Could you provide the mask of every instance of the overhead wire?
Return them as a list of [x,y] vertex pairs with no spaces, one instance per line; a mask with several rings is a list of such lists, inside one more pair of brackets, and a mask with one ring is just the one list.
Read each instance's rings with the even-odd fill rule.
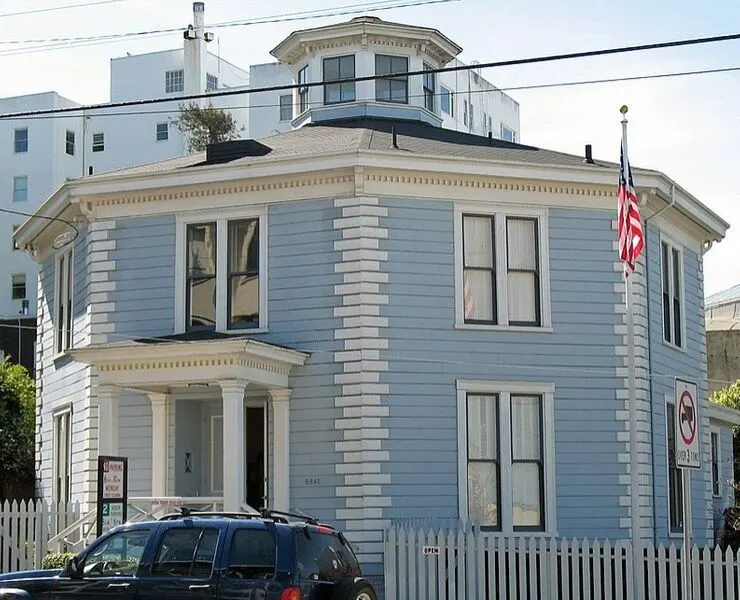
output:
[[86,8],[99,5],[111,4],[124,2],[129,0],[97,0],[92,2],[74,4],[61,6],[36,9],[7,13],[0,13],[0,18],[22,16],[41,13],[52,12],[69,9],[80,8]]
[[174,97],[162,97],[111,103],[103,103],[79,106],[16,112],[0,114],[0,119],[24,117],[39,115],[77,113],[94,110],[114,109],[130,106],[140,106],[194,100],[218,98],[237,95],[300,89],[322,86],[334,83],[344,83],[372,81],[397,77],[422,76],[429,73],[444,73],[543,63],[620,54],[736,40],[740,39],[740,33],[734,34],[619,47],[595,50],[546,55],[468,65],[463,64],[438,68],[399,72],[382,75],[371,75],[333,80],[286,84],[251,88],[183,95]]
[[[740,67],[719,67],[716,68],[642,75],[558,82],[512,86],[494,87],[487,89],[471,90],[469,94],[486,94],[490,93],[520,91],[589,85],[680,77],[740,71]],[[159,114],[168,115],[179,113],[179,107],[170,109],[110,112],[95,113],[87,116],[112,116],[155,115]],[[278,102],[257,104],[220,106],[215,108],[223,110],[236,110],[260,108],[277,108],[281,106]],[[28,120],[36,120],[66,118],[52,114],[20,117],[4,116],[0,115],[0,118],[11,120],[17,119]],[[430,95],[426,94],[408,94],[407,99],[418,99]],[[323,106],[323,101],[308,101],[309,106]],[[441,92],[433,94],[437,98],[444,96],[448,92]],[[374,98],[359,98],[358,101],[374,101]],[[453,95],[469,93],[449,91]]]

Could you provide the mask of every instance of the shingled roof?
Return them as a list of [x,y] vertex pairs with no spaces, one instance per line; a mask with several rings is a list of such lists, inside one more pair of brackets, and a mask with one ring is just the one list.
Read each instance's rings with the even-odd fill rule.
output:
[[[295,130],[259,139],[270,150],[264,156],[245,156],[225,163],[231,166],[252,165],[284,159],[319,156],[323,154],[354,153],[368,150],[396,152],[408,155],[467,158],[472,160],[554,166],[579,167],[586,165],[583,156],[573,155],[437,127],[423,122],[375,118],[354,118],[310,124]],[[161,174],[186,169],[195,169],[208,165],[205,151],[185,156],[86,177],[85,181],[102,180],[114,176],[127,176]],[[595,169],[616,169],[618,165],[611,162],[596,160],[589,166]],[[398,148],[393,148],[392,139],[395,128]]]

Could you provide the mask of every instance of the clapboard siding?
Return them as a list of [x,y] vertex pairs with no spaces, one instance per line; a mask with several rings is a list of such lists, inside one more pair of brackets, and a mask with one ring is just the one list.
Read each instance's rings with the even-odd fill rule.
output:
[[[709,425],[707,409],[706,360],[702,271],[701,256],[687,248],[683,248],[684,314],[686,323],[685,347],[680,350],[666,344],[663,339],[663,322],[660,245],[660,230],[652,225],[648,226],[646,259],[648,271],[650,295],[650,370],[652,374],[653,430],[653,460],[655,500],[655,527],[658,540],[668,539],[668,494],[666,432],[666,396],[673,399],[675,392],[675,378],[679,377],[698,383],[702,434],[701,449],[704,462],[710,456]],[[699,544],[711,539],[713,528],[710,472],[705,462],[703,469],[692,472],[692,486],[694,534]]]
[[118,411],[119,454],[128,457],[128,491],[130,496],[151,496],[152,488],[152,410],[149,398],[141,394],[130,392],[123,392],[120,397]]
[[388,208],[388,217],[382,220],[390,235],[380,242],[380,249],[388,252],[389,283],[381,291],[389,295],[389,304],[380,310],[390,323],[384,332],[390,347],[381,356],[391,367],[379,380],[390,386],[390,417],[384,420],[391,436],[383,448],[390,451],[391,460],[383,465],[383,472],[392,475],[386,494],[392,497],[392,506],[383,510],[384,518],[458,518],[457,461],[456,380],[537,381],[555,383],[555,429],[557,521],[559,535],[622,538],[628,533],[621,522],[628,510],[618,502],[625,490],[626,465],[618,461],[618,453],[625,453],[625,444],[617,439],[624,427],[615,414],[625,406],[616,400],[615,390],[624,384],[615,374],[623,360],[614,353],[619,340],[614,331],[620,320],[614,309],[621,299],[614,289],[620,275],[614,271],[612,212],[550,209],[549,215],[552,333],[466,330],[455,328],[454,203],[408,199],[383,198],[380,205]]
[[[333,449],[339,433],[333,430],[333,422],[342,412],[333,404],[338,388],[334,383],[334,374],[341,372],[341,367],[334,364],[333,353],[340,346],[334,339],[334,330],[339,320],[334,318],[333,309],[340,304],[334,294],[334,285],[341,283],[341,276],[333,272],[337,254],[334,250],[334,242],[340,238],[333,228],[333,220],[341,215],[330,199],[270,205],[268,215],[268,333],[258,335],[260,340],[301,350],[312,354],[305,365],[294,369],[291,377],[290,420],[290,490],[291,506],[330,522],[334,522],[339,502],[333,491],[339,484],[336,469],[339,455]],[[310,487],[305,483],[308,478],[320,480],[320,486]]]

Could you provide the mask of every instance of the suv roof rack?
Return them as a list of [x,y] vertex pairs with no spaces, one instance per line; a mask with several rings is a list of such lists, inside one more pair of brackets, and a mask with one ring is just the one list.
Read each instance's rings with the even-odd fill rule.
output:
[[[311,525],[317,526],[321,524],[314,518],[307,515],[303,515],[295,513],[286,512],[268,508],[262,508],[258,513],[236,512],[202,511],[182,506],[179,513],[173,513],[162,516],[158,520],[174,520],[194,517],[244,519],[248,520],[253,519],[260,519],[269,520],[285,524],[289,523],[289,517]],[[332,529],[329,525],[321,525]]]

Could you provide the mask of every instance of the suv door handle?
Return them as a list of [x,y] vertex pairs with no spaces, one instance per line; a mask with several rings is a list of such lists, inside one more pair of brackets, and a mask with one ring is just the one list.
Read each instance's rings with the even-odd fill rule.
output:
[[130,583],[109,583],[107,588],[128,588],[130,585]]
[[210,589],[211,586],[208,584],[196,585],[198,584],[191,584],[193,585],[189,585],[189,590],[201,590]]

